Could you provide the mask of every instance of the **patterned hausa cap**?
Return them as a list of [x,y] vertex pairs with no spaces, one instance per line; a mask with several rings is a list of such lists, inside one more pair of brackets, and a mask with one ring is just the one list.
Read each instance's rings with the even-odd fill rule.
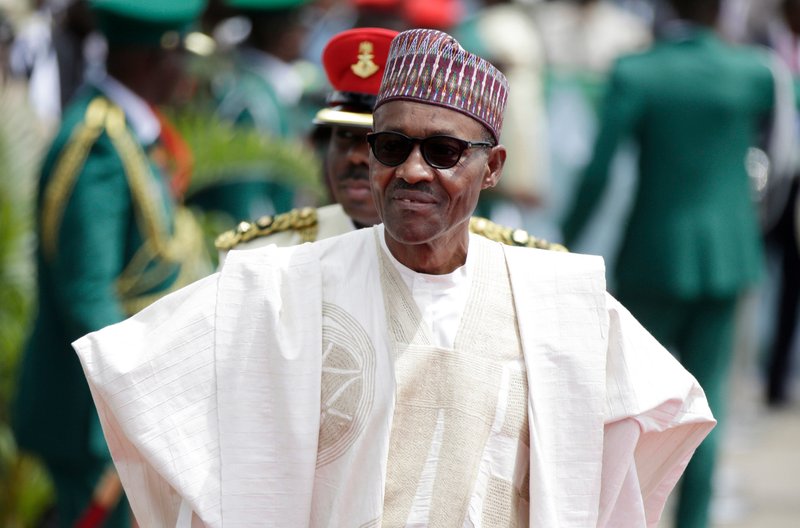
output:
[[400,33],[392,40],[388,60],[376,102],[375,109],[388,102],[398,100],[415,101],[449,108],[467,115],[482,123],[493,134],[495,141],[499,141],[508,92],[507,78],[494,66],[487,61],[463,49],[453,37],[443,32],[430,29],[412,29]]

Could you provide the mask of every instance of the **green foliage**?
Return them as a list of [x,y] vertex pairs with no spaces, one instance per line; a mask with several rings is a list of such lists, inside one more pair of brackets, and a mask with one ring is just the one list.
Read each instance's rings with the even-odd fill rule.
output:
[[1,86],[0,91],[0,156],[0,527],[32,527],[52,500],[52,486],[44,469],[35,459],[19,452],[9,426],[9,410],[23,345],[33,308],[34,276],[33,255],[33,202],[36,168],[42,151],[43,135],[32,127],[33,120],[21,102],[24,93],[14,92],[10,86]]
[[19,528],[35,526],[45,510],[52,502],[53,494],[52,485],[48,475],[42,466],[36,459],[18,452],[11,432],[7,425],[3,424],[0,427],[0,525],[6,528]]
[[236,126],[220,119],[209,112],[184,110],[170,117],[192,151],[194,158],[194,168],[189,194],[217,183],[246,174],[285,184],[320,198],[324,195],[321,174],[321,164],[312,147],[306,143],[267,136],[250,127]]

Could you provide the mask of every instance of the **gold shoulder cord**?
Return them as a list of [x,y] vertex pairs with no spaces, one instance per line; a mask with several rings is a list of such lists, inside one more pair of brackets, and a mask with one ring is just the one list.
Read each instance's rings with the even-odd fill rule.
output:
[[139,143],[135,140],[127,129],[124,113],[119,107],[111,106],[106,118],[106,130],[121,159],[128,181],[134,203],[139,212],[137,218],[147,241],[151,241],[157,254],[170,261],[178,261],[180,255],[176,254],[176,248],[170,242],[170,236],[167,230],[163,208],[154,200],[152,190],[152,176],[147,158]]
[[274,216],[264,216],[253,222],[244,221],[239,223],[236,228],[220,234],[215,241],[216,248],[221,251],[227,251],[233,249],[239,245],[251,240],[290,230],[298,231],[302,242],[312,242],[316,240],[318,232],[318,220],[316,208],[306,207]]
[[[168,232],[167,221],[162,204],[154,196],[158,194],[152,192],[153,178],[146,154],[127,128],[123,111],[115,106],[111,106],[106,118],[106,130],[121,159],[131,192],[136,212],[136,219],[140,229],[145,235],[143,244],[118,279],[117,288],[128,313],[133,313],[168,292],[146,293],[159,285],[174,271],[174,263],[182,264],[194,255],[202,252],[202,233],[194,228],[188,212],[176,211],[174,237]],[[187,266],[181,265],[178,278],[168,291],[172,291],[187,284],[200,276],[191,274]]]
[[553,243],[532,236],[524,230],[506,227],[481,217],[470,217],[470,231],[494,241],[509,245],[527,247],[557,251],[568,252],[567,248],[561,244]]
[[[45,257],[51,259],[57,254],[58,232],[66,205],[90,150],[103,132],[107,132],[122,161],[124,171],[128,180],[136,215],[137,224],[144,235],[143,245],[117,280],[117,289],[127,313],[133,313],[156,298],[152,295],[140,295],[164,281],[174,269],[171,264],[179,262],[196,248],[198,239],[202,244],[201,236],[196,229],[192,230],[185,218],[176,218],[176,236],[169,237],[163,210],[155,201],[151,192],[152,178],[146,156],[138,143],[127,130],[124,113],[101,95],[89,102],[83,122],[76,127],[54,167],[53,177],[44,192],[42,216],[42,246]],[[172,290],[189,283],[192,278],[184,276],[183,265],[179,277]],[[163,259],[144,274],[148,266],[157,256]],[[128,306],[137,306],[135,311]]]
[[91,101],[87,108],[84,121],[75,128],[55,165],[52,178],[44,191],[41,224],[42,247],[45,258],[50,260],[57,254],[58,236],[59,228],[69,196],[74,188],[79,173],[85,162],[89,152],[99,136],[102,134],[109,105],[106,99],[99,97]]

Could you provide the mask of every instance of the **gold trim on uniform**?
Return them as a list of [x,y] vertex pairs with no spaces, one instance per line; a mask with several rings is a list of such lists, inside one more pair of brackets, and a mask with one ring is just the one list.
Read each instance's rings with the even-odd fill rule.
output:
[[[180,265],[178,276],[169,288],[155,293],[136,294],[129,292],[122,300],[123,309],[127,315],[132,315],[169,293],[177,290],[213,272],[212,266],[206,254],[204,235],[202,229],[191,212],[183,207],[178,207],[175,216],[175,239],[184,249],[184,258]],[[146,291],[139,287],[138,291]]]
[[294,210],[274,216],[264,216],[253,222],[244,221],[239,223],[235,229],[227,231],[219,235],[215,241],[216,248],[221,251],[227,251],[233,249],[240,244],[258,238],[290,230],[298,231],[303,242],[312,242],[316,240],[318,232],[318,219],[316,209],[309,207]]
[[96,98],[88,105],[83,123],[75,129],[55,165],[52,178],[44,191],[41,226],[42,248],[46,259],[52,259],[56,255],[58,247],[58,231],[68,199],[75,185],[80,168],[84,165],[89,152],[97,139],[102,133],[109,105],[107,100],[100,98]]
[[477,234],[494,241],[508,245],[567,252],[568,251],[565,246],[534,237],[524,230],[506,227],[481,217],[471,217],[469,227],[471,232]]
[[[298,231],[301,237],[302,242],[315,242],[318,232],[318,224],[317,211],[313,208],[307,207],[301,209],[297,209],[275,216],[263,216],[254,222],[244,221],[240,222],[236,228],[222,233],[215,239],[215,248],[220,251],[228,251],[234,249],[240,244],[279,232],[291,230]],[[481,217],[471,217],[469,225],[470,231],[491,240],[508,245],[527,247],[557,251],[569,251],[562,245],[537,238],[531,235],[524,230],[506,227]]]

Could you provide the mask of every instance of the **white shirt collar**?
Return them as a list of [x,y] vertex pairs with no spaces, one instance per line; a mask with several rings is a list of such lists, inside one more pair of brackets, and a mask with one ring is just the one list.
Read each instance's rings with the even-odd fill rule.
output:
[[453,348],[463,312],[467,302],[471,286],[470,273],[475,265],[469,251],[467,255],[466,263],[450,273],[441,275],[424,274],[412,270],[401,263],[392,255],[386,244],[384,227],[381,223],[379,231],[382,248],[408,288],[430,332],[435,345],[446,348]]
[[113,102],[121,108],[125,114],[126,119],[140,140],[145,145],[150,145],[159,137],[161,130],[160,122],[146,101],[137,95],[131,90],[109,75],[105,75],[95,82],[96,86]]

